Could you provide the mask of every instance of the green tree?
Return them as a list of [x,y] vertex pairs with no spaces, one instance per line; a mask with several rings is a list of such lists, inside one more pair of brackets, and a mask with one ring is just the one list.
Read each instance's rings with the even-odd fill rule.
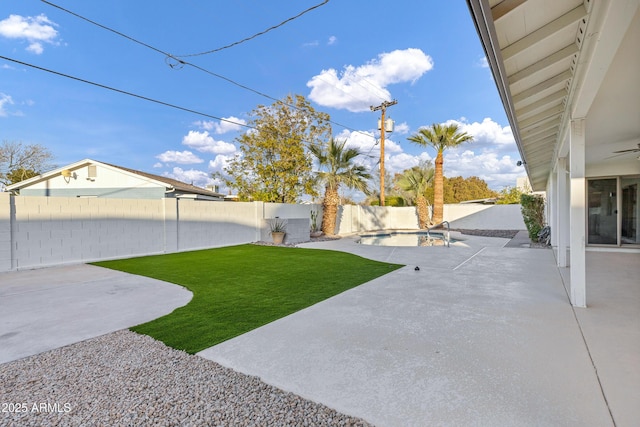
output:
[[325,186],[325,194],[322,203],[323,207],[322,230],[326,235],[334,235],[335,233],[338,207],[340,203],[339,189],[341,185],[367,193],[367,180],[371,178],[365,166],[354,164],[355,158],[361,154],[356,148],[345,148],[346,140],[341,142],[331,138],[326,146],[314,145],[310,147],[311,153],[317,158],[319,166],[317,177]]
[[251,113],[249,123],[254,128],[235,139],[239,143],[240,153],[230,161],[224,170],[227,176],[218,173],[213,176],[222,180],[228,187],[236,190],[241,200],[253,200],[269,202],[296,203],[302,194],[316,195],[314,175],[312,171],[312,159],[306,147],[320,144],[331,136],[330,117],[325,113],[315,111],[308,101],[301,95],[289,95],[269,106],[260,105]]
[[409,137],[408,140],[422,146],[432,146],[437,152],[435,162],[434,191],[434,202],[433,223],[441,223],[443,219],[443,207],[444,203],[443,184],[443,154],[444,150],[455,147],[465,142],[469,142],[473,141],[473,137],[465,132],[461,132],[458,125],[454,123],[447,125],[434,123],[430,127],[422,128],[415,134]]
[[395,184],[406,196],[408,202],[416,205],[420,229],[425,229],[429,223],[429,205],[426,198],[426,192],[428,188],[432,186],[435,172],[433,167],[430,161],[423,162],[419,165],[407,170],[396,176]]
[[53,158],[53,154],[44,146],[37,144],[24,144],[21,142],[13,142],[3,141],[0,147],[0,184],[7,185],[13,184],[40,174],[55,167],[49,163]]
[[476,176],[472,176],[467,178],[459,177],[450,178],[444,177],[443,194],[444,192],[444,203],[459,203],[464,201],[490,198],[494,198],[498,197],[498,193],[490,189],[485,181]]
[[519,204],[521,200],[521,195],[524,194],[519,188],[514,186],[515,187],[506,187],[500,191],[499,198],[496,204]]

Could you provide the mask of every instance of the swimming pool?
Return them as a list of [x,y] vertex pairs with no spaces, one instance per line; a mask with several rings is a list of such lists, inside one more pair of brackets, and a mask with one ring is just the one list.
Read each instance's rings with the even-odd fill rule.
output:
[[[408,231],[406,232],[398,231],[392,232],[380,232],[361,235],[357,243],[365,245],[390,246],[442,246],[446,245],[445,234],[437,232],[430,232],[428,235],[426,231]],[[460,240],[454,239],[448,239],[451,244]]]

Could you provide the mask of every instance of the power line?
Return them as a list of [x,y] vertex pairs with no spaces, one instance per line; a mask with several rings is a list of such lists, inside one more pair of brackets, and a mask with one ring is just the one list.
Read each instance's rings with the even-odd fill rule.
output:
[[[223,118],[189,108],[183,107],[170,103],[120,89],[74,76],[21,61],[0,55],[0,59],[6,60],[11,62],[66,78],[112,91],[118,93],[158,104],[205,117],[218,120],[239,126],[255,130],[260,131],[259,127],[246,124]],[[285,134],[276,129],[272,130],[264,130],[268,133],[271,133],[275,136],[282,136]],[[301,139],[306,148],[313,144],[313,142]],[[287,106],[290,104],[282,103]]]
[[177,57],[181,57],[181,58],[198,56],[205,55],[217,52],[231,47],[236,46],[245,42],[253,39],[265,34],[286,24],[298,18],[307,13],[324,5],[330,1],[326,0],[321,3],[315,5],[303,11],[296,15],[285,20],[280,23],[239,41],[234,42],[228,45],[223,46],[215,49],[203,52],[183,55],[174,55]]
[[[284,103],[280,100],[243,84],[239,83],[232,79],[221,75],[194,64],[153,46],[128,35],[92,20],[60,6],[47,0],[40,0],[42,2],[105,30],[113,33],[130,41],[152,50],[165,56],[167,64],[174,69],[181,68],[186,65],[208,74],[226,81],[241,88],[276,102],[280,102],[287,106],[296,109],[300,109],[297,106]],[[331,123],[343,128],[371,137],[371,136],[363,132],[337,122],[331,120],[327,120]],[[176,61],[172,64],[170,61]]]
[[198,111],[148,97],[123,90],[77,77],[67,74],[49,69],[10,58],[0,55],[0,59],[2,59],[42,71],[81,82],[112,91],[130,96],[166,106],[198,115],[222,121],[236,125],[252,129],[257,129],[256,127],[219,117]]

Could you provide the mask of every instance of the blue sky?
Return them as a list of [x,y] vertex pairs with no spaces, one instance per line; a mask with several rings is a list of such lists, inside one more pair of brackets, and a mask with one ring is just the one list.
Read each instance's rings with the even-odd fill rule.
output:
[[[0,55],[5,57],[242,124],[255,107],[275,102],[255,92],[279,99],[290,93],[305,95],[316,109],[329,113],[332,120],[350,129],[333,124],[333,134],[374,157],[379,155],[376,126],[379,115],[368,108],[390,98],[399,101],[386,112],[395,122],[395,132],[387,135],[385,168],[394,174],[436,154],[430,149],[417,146],[406,139],[422,126],[456,120],[476,141],[445,153],[445,176],[481,176],[494,190],[513,185],[525,171],[515,165],[520,157],[465,2],[407,1],[296,1],[277,0],[268,2],[241,0],[230,2],[112,0],[108,2],[56,0],[52,3],[176,56],[212,51],[268,29],[314,6],[320,6],[267,33],[218,52],[184,58],[210,74],[189,66],[170,68],[165,55],[100,28],[48,4],[37,0],[3,0],[0,4]],[[52,151],[58,166],[89,158],[170,177],[203,186],[214,183],[210,177],[238,152],[235,140],[246,128],[117,93],[0,58],[0,140],[42,144]],[[360,161],[376,168],[376,158],[364,157]],[[225,77],[253,90],[244,89],[209,73]]]

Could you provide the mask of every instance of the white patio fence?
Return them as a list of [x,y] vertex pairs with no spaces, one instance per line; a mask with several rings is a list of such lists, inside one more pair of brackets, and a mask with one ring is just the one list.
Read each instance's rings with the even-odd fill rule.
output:
[[[318,222],[321,217],[321,206],[266,203],[260,202],[209,202],[172,199],[150,200],[13,196],[8,193],[0,193],[0,271],[42,267],[46,266],[167,253],[233,245],[269,239],[269,219],[277,217],[287,220],[287,242],[294,243],[309,240],[310,211],[314,209],[320,212]],[[418,229],[415,208],[341,206],[336,232],[343,234],[382,229]],[[518,205],[492,206],[470,205],[446,205],[444,213],[453,228],[496,229],[525,229]]]

